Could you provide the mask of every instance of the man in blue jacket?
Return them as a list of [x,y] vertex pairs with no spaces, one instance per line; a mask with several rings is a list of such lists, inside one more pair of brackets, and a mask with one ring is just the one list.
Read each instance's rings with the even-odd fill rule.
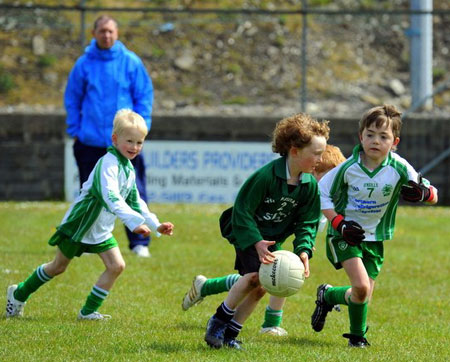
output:
[[[74,154],[79,171],[80,186],[85,182],[96,163],[106,152],[106,148],[111,145],[111,138],[114,115],[119,109],[126,108],[131,109],[142,116],[145,120],[149,131],[151,126],[151,117],[153,98],[153,87],[152,82],[141,59],[134,53],[127,49],[123,43],[118,40],[118,25],[116,20],[105,14],[96,19],[92,32],[93,38],[90,44],[86,47],[85,52],[76,62],[70,74],[64,96],[64,101],[67,114],[67,133],[74,138]],[[148,247],[150,240],[132,232],[126,228],[130,249],[139,256],[150,257]],[[135,168],[137,187],[142,198],[147,202],[145,184],[145,164],[141,154],[132,161]]]

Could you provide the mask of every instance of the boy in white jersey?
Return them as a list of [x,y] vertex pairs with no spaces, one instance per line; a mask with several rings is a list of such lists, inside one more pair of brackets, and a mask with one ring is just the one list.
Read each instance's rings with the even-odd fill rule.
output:
[[21,284],[8,286],[6,313],[6,317],[22,316],[25,304],[30,295],[45,283],[66,270],[73,257],[80,256],[85,252],[98,254],[102,260],[106,269],[99,278],[78,315],[79,320],[101,320],[110,318],[110,316],[101,314],[97,311],[108,294],[114,283],[126,266],[116,240],[112,234],[116,216],[132,231],[147,237],[152,230],[158,237],[160,234],[173,235],[173,224],[169,222],[160,223],[156,215],[150,212],[146,204],[139,196],[136,185],[134,169],[130,161],[141,152],[147,132],[146,123],[140,115],[128,109],[122,109],[117,112],[114,119],[112,139],[113,147],[108,148],[108,153],[99,160],[81,190],[80,194],[68,210],[56,232],[49,240],[49,245],[58,246],[55,257],[51,262],[41,265]]
[[351,286],[333,287],[328,284],[323,284],[318,287],[316,305],[311,321],[313,329],[319,332],[323,329],[327,313],[337,304],[348,305],[350,324],[350,333],[342,335],[349,340],[349,346],[363,348],[369,345],[366,338],[368,302],[372,295],[376,278],[380,271],[384,260],[383,241],[392,239],[394,230],[397,205],[400,194],[406,201],[433,204],[437,203],[437,190],[421,177],[407,161],[393,152],[400,141],[401,113],[393,106],[385,105],[372,108],[363,115],[359,125],[359,137],[361,144],[354,148],[352,156],[345,162],[325,175],[319,183],[322,211],[329,221],[326,246],[328,258],[337,270],[343,267],[350,280]]

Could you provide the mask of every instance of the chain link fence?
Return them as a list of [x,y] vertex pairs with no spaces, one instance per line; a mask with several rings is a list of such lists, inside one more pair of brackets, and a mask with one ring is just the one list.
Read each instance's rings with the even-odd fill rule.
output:
[[[97,15],[108,13],[119,20],[121,41],[143,59],[155,85],[155,112],[174,112],[196,107],[207,109],[227,106],[245,108],[253,112],[286,113],[299,110],[322,115],[337,114],[358,116],[366,109],[374,104],[393,103],[406,110],[410,107],[409,40],[410,12],[407,7],[408,1],[397,1],[398,9],[381,8],[361,9],[307,6],[307,1],[290,1],[287,8],[280,9],[268,6],[262,9],[249,7],[221,9],[202,8],[202,2],[188,1],[179,2],[183,7],[149,7],[174,2],[166,1],[132,1],[133,7],[120,7],[120,1],[115,8],[98,6],[102,1],[67,1],[63,5],[14,5],[0,4],[0,107],[27,105],[52,109],[62,109],[62,97],[68,73],[90,39],[91,27]],[[440,85],[448,80],[450,40],[450,6],[435,0],[435,6],[440,5],[431,14],[433,18],[433,73],[435,86],[442,86],[442,91],[434,96],[433,114],[445,116],[450,99],[449,89]]]

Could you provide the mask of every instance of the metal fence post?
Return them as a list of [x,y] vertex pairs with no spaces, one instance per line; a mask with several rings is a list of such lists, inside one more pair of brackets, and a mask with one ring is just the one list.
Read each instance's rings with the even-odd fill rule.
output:
[[307,92],[307,74],[306,76],[307,68],[307,10],[307,0],[302,0],[302,33],[301,56],[301,103],[300,108],[302,112],[306,112]]
[[80,0],[80,40],[81,52],[83,52],[85,44],[85,34],[86,24],[85,20],[86,14],[85,4],[85,0]]
[[[415,14],[411,16],[411,64],[410,68],[411,78],[411,87],[412,97],[411,104],[414,106],[425,100],[420,106],[428,110],[432,108],[432,100],[427,98],[432,92],[432,18],[431,14]],[[430,11],[434,8],[432,0],[411,0],[410,6],[412,10]]]

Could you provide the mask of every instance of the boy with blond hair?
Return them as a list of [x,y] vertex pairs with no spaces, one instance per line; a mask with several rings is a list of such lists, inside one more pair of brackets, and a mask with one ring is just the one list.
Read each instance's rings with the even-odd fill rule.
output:
[[31,294],[54,277],[64,272],[72,259],[86,253],[99,254],[106,268],[93,287],[84,305],[78,313],[78,320],[103,320],[112,317],[97,312],[114,283],[125,267],[125,262],[119,249],[118,244],[112,233],[117,216],[132,231],[147,237],[152,230],[158,237],[162,234],[173,235],[173,224],[169,222],[160,223],[156,215],[150,212],[146,204],[140,197],[136,186],[134,169],[130,161],[141,152],[147,132],[146,123],[140,115],[128,109],[122,109],[117,112],[114,119],[112,138],[113,146],[108,148],[107,154],[100,159],[84,184],[79,195],[70,207],[54,235],[50,239],[48,244],[58,247],[53,261],[41,265],[21,284],[8,286],[7,295],[6,317],[22,317],[25,304]]
[[360,144],[355,147],[351,157],[323,177],[319,183],[322,211],[329,221],[326,245],[328,259],[336,269],[344,268],[351,285],[335,287],[325,283],[318,287],[316,306],[311,318],[312,327],[317,333],[323,329],[327,314],[335,304],[347,305],[350,323],[350,332],[342,336],[349,339],[348,346],[362,348],[370,345],[366,338],[367,326],[368,303],[373,293],[375,281],[381,270],[384,259],[384,241],[392,239],[394,233],[395,219],[399,196],[410,202],[422,202],[434,205],[438,200],[437,191],[427,180],[423,179],[407,161],[393,152],[400,141],[401,114],[392,104],[372,108],[365,113],[359,122],[359,134]]
[[[119,26],[117,20],[108,15],[104,14],[96,18],[93,25],[91,42],[86,47],[83,54],[78,58],[69,75],[64,95],[64,104],[66,111],[67,134],[74,140],[73,152],[78,168],[80,188],[88,178],[98,160],[107,153],[107,147],[111,146],[111,134],[115,113],[120,109],[131,109],[142,116],[145,121],[149,132],[152,123],[153,87],[152,81],[142,60],[119,40]],[[139,257],[150,257],[149,247],[150,239],[125,228],[129,243],[129,249]],[[146,185],[146,170],[144,156],[140,154],[131,160],[135,170],[136,184],[142,199],[147,202]]]

